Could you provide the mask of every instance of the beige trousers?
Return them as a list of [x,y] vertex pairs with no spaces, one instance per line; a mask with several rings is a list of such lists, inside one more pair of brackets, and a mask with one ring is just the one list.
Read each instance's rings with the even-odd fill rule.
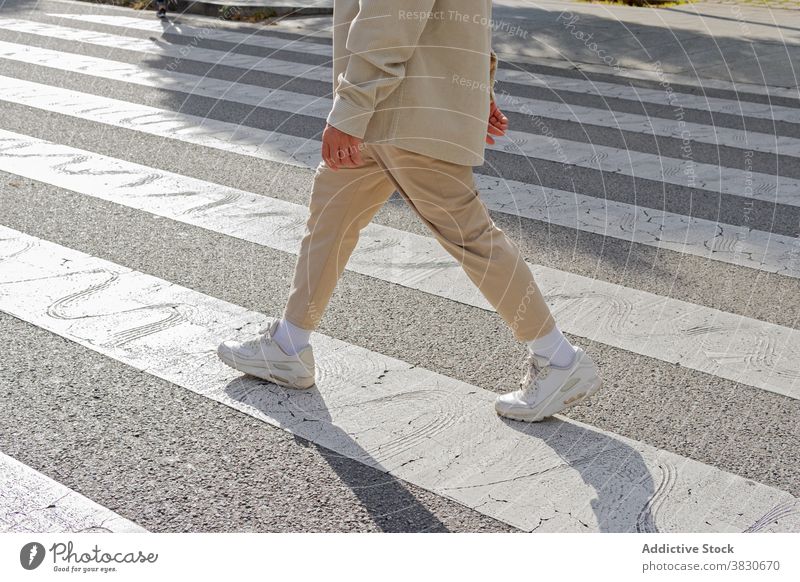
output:
[[433,158],[386,144],[368,143],[362,151],[363,166],[332,170],[323,163],[317,167],[310,204],[310,213],[296,266],[293,284],[283,316],[294,325],[309,330],[316,328],[363,229],[396,189],[428,227],[438,241],[459,263],[472,281],[509,326],[517,340],[530,341],[552,330],[555,323],[544,299],[517,247],[491,219],[475,188],[472,167]]

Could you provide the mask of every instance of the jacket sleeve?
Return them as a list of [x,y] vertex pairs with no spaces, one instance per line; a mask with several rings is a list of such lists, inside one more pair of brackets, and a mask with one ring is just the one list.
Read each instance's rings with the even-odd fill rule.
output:
[[496,53],[491,49],[490,58],[489,82],[490,98],[491,102],[495,102],[495,94],[494,89],[495,77],[498,61]]
[[407,61],[411,58],[427,22],[425,15],[431,12],[436,0],[407,0],[401,3],[394,0],[359,0],[359,11],[349,27],[346,46],[350,54],[345,72],[339,74],[332,109],[327,118],[328,123],[343,132],[363,139],[368,124],[377,106],[393,92],[404,78]]

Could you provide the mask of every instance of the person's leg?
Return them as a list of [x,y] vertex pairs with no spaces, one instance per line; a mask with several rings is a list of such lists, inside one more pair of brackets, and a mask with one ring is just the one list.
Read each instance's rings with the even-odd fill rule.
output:
[[555,325],[551,331],[542,336],[526,342],[530,352],[544,357],[551,363],[557,366],[567,366],[572,362],[576,353],[576,349],[563,334],[558,325]]
[[509,326],[517,339],[529,345],[528,369],[523,379],[521,389],[497,397],[495,407],[498,414],[509,418],[534,422],[552,415],[596,392],[602,384],[596,365],[582,349],[572,347],[560,332],[538,287],[518,248],[492,221],[474,186],[472,168],[430,158],[391,146],[376,147],[376,157],[395,183],[398,190],[447,251],[458,260],[469,277]]
[[298,327],[285,319],[280,319],[274,335],[274,339],[286,354],[294,356],[303,351],[306,347],[310,345],[310,338],[312,331]]
[[398,190],[417,215],[423,220],[438,241],[461,265],[468,276],[508,325],[518,340],[525,342],[542,338],[555,329],[555,322],[530,270],[516,245],[494,223],[475,189],[472,168],[436,159],[388,145],[375,146],[379,163],[384,166]]
[[308,219],[306,233],[302,241],[295,269],[293,283],[283,314],[284,318],[298,328],[311,331],[316,328],[327,306],[336,285],[358,241],[360,232],[370,221],[394,191],[395,187],[373,157],[371,145],[366,145],[362,151],[363,165],[356,168],[341,168],[335,171],[322,164],[317,167],[310,203],[310,215]]
[[217,353],[222,361],[235,369],[290,388],[301,389],[309,388],[315,384],[315,363],[312,347],[307,344],[311,331],[315,329],[328,303],[336,284],[357,242],[360,230],[368,223],[394,190],[394,186],[371,156],[371,149],[367,145],[361,153],[365,164],[357,168],[341,168],[335,172],[322,163],[318,166],[315,175],[310,204],[310,214],[296,265],[293,284],[284,312],[283,319],[273,321],[256,335],[244,341],[227,340],[218,345]]

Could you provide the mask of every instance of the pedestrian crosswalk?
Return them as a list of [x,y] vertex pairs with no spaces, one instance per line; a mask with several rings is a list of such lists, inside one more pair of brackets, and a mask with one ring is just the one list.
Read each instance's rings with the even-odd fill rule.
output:
[[136,524],[99,505],[27,466],[0,452],[0,533],[36,533],[65,531],[91,533],[109,532],[124,533],[141,533],[147,531]]
[[[646,90],[621,83],[611,83],[596,81],[589,83],[564,76],[532,74],[526,70],[499,69],[497,80],[519,83],[528,86],[541,86],[555,90],[580,92],[610,98],[634,99],[640,102],[684,107],[692,109],[773,120],[797,120],[792,109],[766,104],[760,106],[744,101],[740,102],[726,99],[719,99],[682,93],[678,95],[656,90]],[[203,28],[171,23],[164,26],[138,18],[116,16],[61,13],[49,13],[51,17],[75,21],[92,22],[121,28],[172,34],[197,39],[208,39],[239,45],[248,45],[278,50],[283,50],[332,57],[332,52],[329,45],[321,45],[312,38],[284,39],[277,40],[259,35],[235,32],[212,27]],[[650,78],[660,83],[667,81],[654,65],[653,71],[639,72],[638,78]],[[787,95],[796,100],[796,92],[774,89],[768,93],[775,95]],[[760,93],[765,92],[765,87],[757,85],[746,85],[737,83],[736,85]],[[716,86],[729,90],[734,90],[733,84],[711,83]]]
[[[800,204],[793,193],[800,189],[800,180],[781,175],[775,176],[759,172],[728,167],[720,173],[720,166],[697,162],[690,157],[671,158],[627,149],[623,150],[595,144],[587,144],[562,138],[557,149],[550,142],[511,129],[507,134],[511,142],[488,147],[516,156],[524,156],[552,162],[566,162],[575,167],[596,170],[681,186],[688,184],[698,189],[740,196],[745,184],[749,184],[749,198],[795,206]],[[172,58],[185,58],[202,62],[265,72],[272,72],[298,79],[327,80],[331,77],[330,66],[289,63],[274,58],[236,54],[232,56],[224,51],[191,47],[186,50],[151,41],[63,27],[0,18],[0,29],[65,39],[111,48],[145,52],[156,52]],[[796,116],[796,111],[759,105],[760,109],[776,115]],[[725,112],[731,112],[736,104],[732,102],[726,105]]]
[[[230,371],[215,355],[214,341],[236,329],[243,334],[252,334],[266,323],[262,315],[124,267],[0,227],[0,256],[5,263],[0,275],[0,309],[151,374],[215,400],[330,449],[528,531],[743,531],[753,527],[795,531],[800,527],[800,501],[789,494],[640,443],[565,419],[559,424],[517,426],[497,420],[492,406],[493,393],[317,333],[313,339],[319,368],[317,390],[287,395],[286,390]],[[791,511],[776,523],[761,526],[763,515],[788,507]],[[747,506],[734,513],[726,510],[746,495]]]
[[[787,482],[761,482],[565,416],[534,426],[501,421],[491,408],[494,391],[319,332],[314,339],[320,373],[317,391],[296,394],[237,374],[217,361],[214,348],[221,339],[255,332],[264,322],[264,314],[120,264],[8,227],[0,208],[0,310],[128,366],[181,387],[523,531],[800,531],[800,502]],[[505,64],[498,72],[500,105],[524,126],[532,118],[553,126],[563,123],[593,126],[612,135],[642,134],[656,141],[624,148],[544,132],[516,130],[487,150],[487,166],[476,172],[476,184],[491,212],[542,226],[557,226],[631,244],[728,266],[740,285],[762,276],[778,277],[789,290],[800,286],[800,107],[678,93],[667,103],[663,89],[521,71]],[[330,105],[330,45],[318,38],[162,23],[100,11],[92,14],[54,12],[0,18],[0,107],[4,103],[104,128],[109,141],[122,130],[195,146],[207,160],[220,153],[304,170],[307,187],[319,159],[319,135]],[[701,373],[708,383],[731,382],[754,399],[776,399],[795,409],[800,396],[800,337],[794,321],[781,324],[592,277],[530,261],[532,269],[563,330],[592,343],[676,367],[680,374]],[[306,206],[274,196],[224,186],[192,175],[191,167],[179,174],[106,154],[101,143],[87,150],[62,143],[57,130],[47,139],[8,129],[0,117],[0,173],[139,212],[282,253],[296,254],[305,226]],[[347,269],[385,286],[397,285],[416,293],[418,301],[450,301],[476,313],[491,309],[450,257],[428,235],[378,221],[367,227]],[[0,457],[0,479],[21,483],[27,493],[0,497],[0,526],[8,530],[80,530],[96,523],[116,523],[111,531],[134,531],[140,527],[64,488],[65,499],[78,499],[68,515],[27,525],[9,518],[17,504],[50,498],[56,485],[8,457]],[[699,149],[697,158],[661,151],[658,140],[686,142]],[[574,172],[573,191],[539,168],[550,163]],[[227,69],[226,75],[183,71],[185,60]],[[183,103],[140,99],[140,90],[185,97]],[[636,188],[663,193],[663,206],[640,202]],[[631,180],[632,192],[608,192],[614,175]],[[100,79],[131,90],[128,95],[104,96]],[[197,98],[210,99],[214,106],[201,114],[186,104]],[[238,120],[215,113],[235,104],[247,110]],[[777,439],[797,439],[796,426],[775,428]],[[261,113],[303,121],[301,126],[264,119]],[[615,99],[642,103],[641,113],[619,106]],[[713,164],[703,147],[726,152]],[[668,109],[678,104],[687,114],[683,123]],[[728,410],[721,404],[719,415],[746,415],[748,410]],[[789,295],[784,309],[796,310],[798,295]],[[635,374],[626,381],[645,384],[653,380]],[[82,49],[87,46],[108,50],[103,56]],[[741,217],[726,209],[743,203]],[[747,208],[758,206],[762,213],[752,219]],[[244,78],[255,71],[268,77]],[[282,188],[281,176],[270,187]]]
[[[800,263],[789,260],[797,239],[789,236],[651,209],[643,210],[635,205],[575,193],[477,174],[477,184],[486,194],[487,205],[493,210],[636,242],[794,277],[800,276]],[[278,162],[313,167],[318,161],[319,143],[316,139],[299,137],[207,118],[44,85],[6,77],[2,79],[5,89],[4,100],[118,127],[134,128],[138,131]],[[235,99],[231,83],[215,83],[216,87],[194,76],[181,87],[176,86],[182,78],[171,78],[168,85],[171,90],[182,90],[190,94],[211,96],[217,99],[223,94],[229,100],[284,110],[295,104],[300,108],[292,113],[324,118],[331,104],[328,99],[304,100],[297,94],[276,90],[268,102],[258,96],[248,101]],[[105,65],[115,70],[113,77],[138,84],[133,68],[105,61]],[[94,76],[99,68],[95,61],[70,69],[80,73],[90,67]],[[145,71],[141,82],[148,85],[158,76]],[[8,43],[0,43],[0,53],[7,57],[19,53],[2,52]],[[43,54],[44,60],[51,62],[54,55]],[[154,86],[165,87],[165,83],[153,82]]]
[[[277,109],[284,108],[292,113],[325,118],[331,104],[330,99],[277,89],[267,90],[261,87],[193,75],[186,75],[172,71],[168,73],[144,70],[132,65],[84,55],[60,53],[49,49],[5,42],[0,42],[3,58],[45,66],[52,64],[54,57],[58,58],[59,70],[76,72],[106,79],[122,80],[142,85],[163,88],[216,98],[223,94],[228,101],[256,106],[269,106]],[[749,150],[769,153],[777,151],[786,156],[800,156],[800,139],[791,137],[689,122],[685,122],[619,111],[607,112],[590,107],[522,97],[504,93],[497,96],[504,111],[531,114],[535,112],[538,117],[566,121],[579,121],[584,126],[609,124],[624,131],[649,134],[680,139],[689,135],[692,142],[739,148],[745,144]]]
[[[579,336],[788,396],[800,400],[800,385],[795,364],[800,358],[800,334],[795,330],[541,266],[531,265],[541,289],[549,298],[563,330]],[[285,252],[297,253],[308,213],[299,205],[267,198],[197,180],[0,130],[1,170],[63,188],[250,241]],[[360,243],[347,268],[371,277],[483,309],[491,309],[453,259],[431,238],[375,224],[364,230]]]
[[214,27],[199,27],[181,23],[169,22],[165,23],[133,17],[101,14],[47,13],[50,17],[81,22],[90,22],[115,27],[159,33],[165,32],[169,34],[201,39],[205,39],[241,45],[248,45],[268,49],[293,51],[330,57],[332,53],[331,47],[326,43],[311,42],[307,39],[299,38],[283,38],[250,34]]
[[[498,69],[496,80],[532,87],[542,87],[548,90],[582,93],[609,99],[632,99],[639,103],[689,109],[698,111],[767,120],[771,122],[796,122],[796,112],[793,108],[768,103],[694,95],[599,81],[590,81],[561,76],[533,74],[526,70],[512,69]],[[237,55],[223,59],[225,52],[193,46],[188,50],[147,40],[143,41],[132,38],[44,23],[33,23],[12,19],[2,19],[2,27],[19,32],[71,40],[126,50],[156,51],[166,56],[177,56],[234,66],[249,64],[255,69],[284,75],[286,63],[272,63],[269,54],[252,58],[248,55]],[[230,42],[237,45],[251,45],[276,50],[278,49],[331,58],[332,53],[329,47],[320,48],[318,44],[302,40],[263,41],[261,36],[238,34],[232,39],[232,33],[206,29],[202,34],[196,28],[167,27],[168,33],[197,40],[207,38]],[[103,17],[102,23],[121,27],[159,32],[164,30],[148,24],[131,26],[128,19],[119,20],[115,17]],[[307,67],[295,69],[318,79],[327,72],[324,68],[314,67],[311,73]],[[72,14],[53,14],[54,17],[85,21],[94,19]],[[276,67],[268,70],[263,67],[268,62]]]

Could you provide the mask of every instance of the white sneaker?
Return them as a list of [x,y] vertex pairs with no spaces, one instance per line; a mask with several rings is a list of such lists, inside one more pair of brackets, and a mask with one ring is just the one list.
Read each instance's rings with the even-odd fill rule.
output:
[[546,358],[531,354],[528,358],[528,370],[521,382],[522,388],[497,397],[495,407],[498,414],[507,418],[530,422],[537,422],[557,413],[597,392],[602,385],[602,380],[599,376],[597,367],[590,357],[580,348],[576,348],[576,353],[572,363],[565,367],[550,365]]
[[305,389],[312,387],[315,383],[315,365],[312,347],[308,345],[296,355],[289,355],[272,339],[280,321],[276,319],[259,331],[258,335],[242,342],[228,340],[221,343],[217,350],[219,358],[227,365],[237,370],[288,388]]

